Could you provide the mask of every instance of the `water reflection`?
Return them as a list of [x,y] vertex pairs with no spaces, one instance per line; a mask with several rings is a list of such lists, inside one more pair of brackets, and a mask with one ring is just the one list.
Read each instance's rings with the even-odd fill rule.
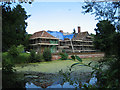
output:
[[42,76],[35,78],[37,76],[32,77],[34,76],[28,77],[28,75],[26,79],[27,81],[27,82],[25,86],[27,88],[75,88],[77,86],[78,87],[77,83],[75,86],[75,84],[71,85],[70,84],[69,82],[64,82],[63,79],[64,78],[58,77],[49,78],[48,76],[46,77]]
[[[3,73],[2,79],[3,77],[2,82],[3,86],[1,87],[6,88],[6,87],[9,88],[27,88],[25,89],[34,88],[77,88],[75,87],[80,88],[78,87],[83,88],[83,85],[86,84],[87,86],[92,83],[95,84],[97,81],[94,75],[93,77],[89,80],[90,81],[86,83],[86,81],[82,81],[82,82],[77,81],[76,83],[74,82],[72,82],[72,84],[69,82],[65,82],[62,76],[61,77],[57,75],[56,77],[54,74],[45,74],[41,73],[32,75],[33,74],[26,75],[21,73],[5,74]],[[73,79],[72,81],[74,81]]]
[[[70,85],[70,83],[68,82],[64,83],[63,85],[59,84],[53,84],[45,88],[75,88],[75,83],[74,85]],[[31,83],[26,83],[26,88],[43,88],[43,86],[36,86],[35,84]],[[78,88],[78,85],[77,86]]]
[[32,77],[32,81],[27,82],[25,86],[27,88],[85,88],[82,86],[86,85],[87,88],[88,86],[93,84],[94,85],[95,85],[97,81],[95,80],[97,79],[94,75],[89,81],[85,81],[81,82],[77,81],[76,82],[72,82],[72,85],[70,82],[66,82],[62,81],[65,80],[60,77],[55,79],[56,78],[52,79],[54,78],[48,80],[44,80],[39,78],[36,79],[38,80],[34,79],[34,81]]

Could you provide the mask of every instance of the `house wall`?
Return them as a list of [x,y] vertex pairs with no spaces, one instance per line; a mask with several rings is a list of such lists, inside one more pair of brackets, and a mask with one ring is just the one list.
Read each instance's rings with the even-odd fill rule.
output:
[[[31,39],[30,42],[31,43],[33,47],[32,49],[36,50],[38,53],[38,51],[43,52],[46,47],[49,47],[52,53],[61,52],[63,50],[64,50],[68,53],[69,53],[73,52],[72,48],[73,48],[75,52],[79,53],[80,52],[95,52],[93,44],[92,39],[89,35],[88,32],[82,32],[80,31],[80,27],[78,27],[78,31],[80,32],[75,34],[77,35],[74,39],[73,34],[71,35],[67,35],[64,37],[69,37],[68,39],[69,41],[68,41],[65,39],[64,38],[62,33],[60,32],[49,31],[47,32],[57,38],[54,38],[52,37],[52,39],[48,38],[52,36],[50,36],[46,37],[47,38],[43,37],[39,38],[39,37],[36,38],[35,36],[34,39]],[[59,37],[59,36],[63,38],[61,39],[62,41],[58,41],[57,37]],[[66,46],[62,48],[58,48],[58,46]],[[72,40],[72,45],[71,42],[69,39],[71,38]],[[43,34],[46,32],[42,33]],[[60,38],[58,39],[60,40]],[[80,41],[77,41],[78,40]],[[36,45],[33,45],[34,44]],[[59,45],[56,45],[57,44]]]
[[82,52],[93,52],[97,51],[95,50],[94,49],[93,43],[91,39],[86,39],[81,41],[73,40],[72,41],[68,40],[70,41],[66,40],[60,42],[60,46],[69,46],[69,48],[62,48],[68,53],[69,53],[73,52],[71,44],[71,41],[74,49],[74,52],[79,52],[77,53]]
[[[50,48],[50,49],[52,53],[56,53],[57,51],[57,46],[53,44],[58,44],[58,39],[47,39],[43,38],[45,39],[41,38],[36,38],[38,39],[32,39],[30,40],[31,48],[32,50],[33,48],[36,52],[40,52],[43,53],[43,52],[45,48]],[[40,45],[40,43],[45,43],[42,45]],[[34,44],[35,44],[35,45],[34,46]],[[52,45],[51,46],[51,44],[52,44]]]
[[[104,57],[104,53],[86,53],[82,54],[78,53],[79,54],[75,54],[81,58],[89,58],[100,57]],[[52,55],[52,60],[57,60],[61,58],[60,55]],[[69,53],[68,58],[71,59],[71,55],[72,55],[74,54],[70,54]]]

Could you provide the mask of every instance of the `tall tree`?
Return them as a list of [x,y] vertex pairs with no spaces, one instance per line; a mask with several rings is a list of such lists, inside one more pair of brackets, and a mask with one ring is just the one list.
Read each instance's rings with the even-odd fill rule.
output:
[[[120,1],[116,1],[118,2],[86,2],[84,6],[82,8],[85,10],[84,13],[90,13],[95,15],[97,20],[101,21],[97,24],[97,28],[95,29],[96,33],[94,43],[96,47],[97,48],[105,52],[106,55],[111,57],[112,58],[103,59],[106,66],[107,64],[108,66],[109,67],[105,70],[103,70],[102,74],[100,74],[101,72],[97,74],[97,78],[99,82],[102,84],[98,86],[100,86],[112,88],[115,87],[120,87],[120,77],[119,72],[120,74],[120,67],[119,69],[120,63],[120,46],[119,48],[120,42],[120,22],[119,24],[120,19],[120,15],[118,15],[117,11],[120,6]],[[103,77],[107,77],[104,79],[102,77],[103,74]],[[104,65],[103,62],[102,60],[102,65]],[[118,81],[115,83],[113,82]],[[115,29],[114,27],[115,25]]]
[[94,30],[96,31],[96,35],[94,37],[96,38],[94,40],[95,48],[100,50],[104,52],[105,52],[106,55],[112,55],[113,53],[113,49],[114,51],[113,46],[113,38],[116,32],[115,33],[115,28],[111,23],[110,21],[104,20],[102,21],[100,21],[96,26],[98,27]]
[[[117,53],[119,53],[117,49],[118,47],[119,49],[118,45],[120,44],[115,37],[119,37],[120,27],[120,22],[119,24],[120,20],[120,15],[118,13],[118,9],[120,9],[120,1],[115,1],[117,2],[85,2],[85,6],[84,4],[82,7],[84,11],[83,12],[84,14],[88,13],[92,13],[90,14],[95,15],[96,19],[97,20],[101,21],[103,20],[107,20],[111,22],[115,27],[116,32],[117,31],[115,35],[114,33],[114,37],[110,38],[113,39],[113,42],[110,43],[114,44],[114,47],[117,47],[114,49],[114,53],[116,49],[116,52]],[[103,42],[99,40],[101,38],[100,33],[99,35],[98,31],[101,26],[98,24],[97,24],[99,28],[94,30],[98,30],[96,31],[96,35],[95,37],[97,41],[98,39],[99,41],[96,43],[96,41],[95,42],[96,46],[95,44],[96,48],[97,48],[103,51],[103,46],[100,44]],[[106,33],[107,32],[109,33],[111,29],[106,29]],[[103,38],[106,38],[107,36],[109,34],[106,34],[106,37]],[[106,24],[106,28],[108,28],[109,28],[109,26],[107,27],[107,26]],[[103,23],[102,21],[101,23]],[[115,44],[116,43],[118,44]],[[98,46],[100,47],[97,47]]]
[[3,38],[2,43],[2,49],[3,51],[7,51],[12,45],[16,45],[16,46],[20,44],[26,44],[24,43],[25,39],[26,35],[27,35],[26,31],[27,23],[24,21],[31,15],[27,15],[25,10],[26,9],[22,8],[22,6],[18,4],[17,6],[12,9],[10,6],[10,4],[3,4],[2,7],[2,23],[3,21],[2,30],[2,40]]

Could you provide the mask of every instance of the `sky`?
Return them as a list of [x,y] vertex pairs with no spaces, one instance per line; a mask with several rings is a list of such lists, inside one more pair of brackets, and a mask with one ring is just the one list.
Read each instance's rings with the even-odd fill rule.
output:
[[74,28],[75,28],[76,32],[78,31],[78,26],[82,27],[81,28],[81,32],[88,31],[90,33],[96,34],[95,33],[94,29],[96,28],[97,20],[95,20],[95,16],[90,14],[85,14],[85,15],[81,12],[83,11],[82,6],[85,3],[81,2],[34,2],[31,4],[21,4],[25,9],[28,15],[32,15],[25,21],[29,24],[28,25],[26,29],[26,32],[27,30],[28,34],[32,34],[39,31],[45,30],[45,31],[49,30],[53,31],[57,31],[64,30],[62,31],[72,33]]

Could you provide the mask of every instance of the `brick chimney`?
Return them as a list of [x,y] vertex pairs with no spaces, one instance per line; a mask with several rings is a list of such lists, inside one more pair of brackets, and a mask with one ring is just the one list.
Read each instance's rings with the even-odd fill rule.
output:
[[62,33],[63,33],[63,30],[58,31]]
[[78,33],[80,33],[81,32],[80,27],[79,25],[78,27]]

